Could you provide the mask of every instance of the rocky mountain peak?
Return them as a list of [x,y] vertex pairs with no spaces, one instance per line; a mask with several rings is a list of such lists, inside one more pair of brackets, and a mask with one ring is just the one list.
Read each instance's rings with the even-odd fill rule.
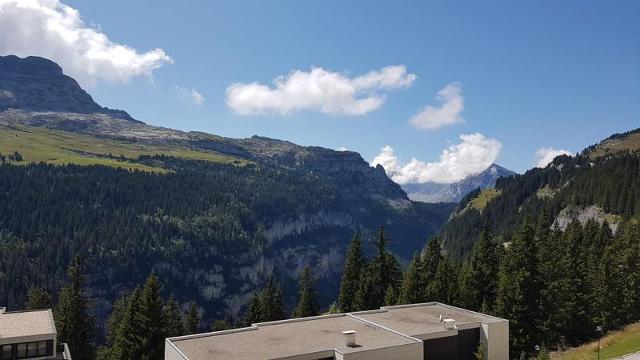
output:
[[439,202],[458,202],[468,193],[478,188],[483,189],[490,188],[495,186],[496,180],[503,176],[510,176],[516,173],[494,163],[479,174],[471,175],[461,181],[451,184],[442,184],[430,182],[421,184],[406,184],[402,186],[412,200],[434,203]]
[[23,58],[12,55],[7,56],[0,56],[0,111],[11,109],[32,112],[57,112],[81,114],[105,114],[116,118],[133,121],[130,115],[124,111],[105,108],[97,104],[87,92],[83,90],[74,79],[64,74],[62,68],[53,61],[44,58],[32,56]]

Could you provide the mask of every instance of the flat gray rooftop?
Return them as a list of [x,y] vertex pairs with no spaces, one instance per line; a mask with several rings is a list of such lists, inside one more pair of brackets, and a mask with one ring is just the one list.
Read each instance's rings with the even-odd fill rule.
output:
[[[455,319],[457,326],[479,327],[481,323],[490,323],[506,321],[502,319],[438,303],[426,303],[400,306],[383,307],[379,310],[332,315],[257,324],[247,328],[172,338],[168,340],[190,360],[217,359],[221,360],[276,359],[305,354],[314,354],[336,350],[343,354],[410,344],[421,341],[414,338],[446,331],[439,317]],[[345,347],[342,331],[355,330],[357,347]],[[321,356],[332,356],[334,353],[328,353]]]
[[[171,339],[170,341],[191,360],[214,359],[224,360],[267,359],[337,350],[342,353],[348,353],[409,344],[417,341],[347,315],[340,315],[316,317],[297,320],[258,324],[252,328],[245,328],[240,331],[212,333]],[[345,347],[342,331],[355,330],[357,347]]]
[[7,343],[9,338],[43,335],[56,334],[56,331],[52,313],[50,309],[45,310],[10,312],[5,312],[4,308],[0,308],[0,343]]
[[409,336],[416,337],[446,331],[443,325],[440,321],[440,317],[454,319],[457,326],[479,324],[506,321],[502,319],[438,303],[427,303],[425,304],[418,304],[384,307],[379,310],[352,313],[353,315],[394,330]]

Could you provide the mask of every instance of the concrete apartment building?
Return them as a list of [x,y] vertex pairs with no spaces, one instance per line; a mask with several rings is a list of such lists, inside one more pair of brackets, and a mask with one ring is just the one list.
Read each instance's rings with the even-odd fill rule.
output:
[[0,360],[28,359],[31,360],[70,360],[72,359],[66,344],[57,342],[57,333],[54,322],[52,311],[49,309],[45,310],[25,311],[7,312],[5,308],[0,308]]
[[509,353],[509,324],[507,320],[437,303],[424,303],[384,307],[378,310],[338,314],[254,324],[250,327],[216,332],[191,335],[166,339],[165,350],[165,360],[253,360],[265,359],[296,360],[455,360],[475,359],[474,353],[481,342],[486,343],[486,354],[490,360],[507,360]]

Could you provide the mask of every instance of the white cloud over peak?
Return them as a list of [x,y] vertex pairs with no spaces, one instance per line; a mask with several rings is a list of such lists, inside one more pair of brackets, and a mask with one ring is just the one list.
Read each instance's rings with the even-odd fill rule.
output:
[[438,161],[434,162],[423,162],[415,158],[403,165],[398,159],[392,147],[388,145],[383,147],[381,153],[371,161],[371,166],[382,165],[390,178],[399,184],[432,182],[448,184],[460,181],[469,176],[482,172],[495,162],[502,148],[501,142],[495,139],[490,139],[479,133],[459,135],[461,142],[443,150]]
[[438,92],[436,99],[442,103],[440,106],[436,106],[428,105],[410,119],[410,123],[416,128],[420,129],[433,130],[452,124],[464,122],[464,120],[460,115],[464,108],[464,99],[462,93],[462,89],[460,83],[453,83],[446,86]]
[[154,70],[173,61],[162,49],[155,49],[142,53],[131,47],[110,41],[106,34],[85,24],[80,15],[79,11],[56,0],[0,0],[0,55],[13,54],[22,57],[34,55],[48,58],[58,63],[68,75],[73,77],[85,86],[92,86],[97,81],[126,82],[136,76],[150,76]]
[[203,105],[205,101],[205,97],[201,93],[194,89],[188,89],[177,86],[175,86],[175,91],[178,96],[184,99],[189,101],[195,105],[199,106]]
[[546,148],[541,148],[537,150],[535,154],[536,160],[536,167],[540,167],[542,168],[546,167],[549,163],[553,161],[554,158],[560,155],[567,155],[572,156],[572,153],[570,151],[561,149],[556,149],[552,147]]
[[255,82],[249,83],[235,83],[229,86],[226,91],[226,103],[235,112],[241,115],[279,114],[285,115],[302,110],[315,110],[326,114],[355,116],[365,114],[378,108],[386,101],[383,90],[407,87],[416,79],[416,75],[408,73],[404,65],[385,67],[379,70],[371,71],[361,76],[351,78],[345,73],[327,71],[323,68],[315,67],[308,72],[297,70],[291,72],[287,75],[274,79],[273,87]]

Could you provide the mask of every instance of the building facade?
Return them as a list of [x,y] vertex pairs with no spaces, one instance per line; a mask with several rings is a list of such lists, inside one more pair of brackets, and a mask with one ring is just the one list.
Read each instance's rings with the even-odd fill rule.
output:
[[5,308],[0,308],[0,360],[28,359],[31,360],[48,360],[52,359],[61,360],[71,360],[71,356],[66,344],[57,342],[57,334],[51,309],[42,310],[7,312]]
[[254,360],[265,359],[298,360],[450,360],[472,360],[476,358],[474,354],[482,343],[487,358],[493,360],[507,360],[509,353],[509,324],[507,320],[439,303],[425,303],[384,307],[378,310],[338,314],[254,324],[251,327],[165,339],[165,360]]

